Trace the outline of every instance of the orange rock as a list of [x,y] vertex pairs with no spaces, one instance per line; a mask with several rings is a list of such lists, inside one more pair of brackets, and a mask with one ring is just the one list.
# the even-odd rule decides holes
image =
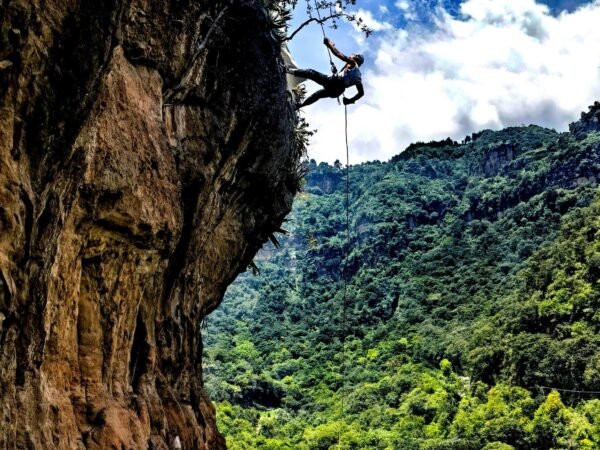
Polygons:
[[226,444],[216,429],[214,410],[202,387],[200,323],[205,316],[217,307],[228,284],[242,271],[289,211],[297,182],[295,169],[299,156],[293,143],[294,112],[287,100],[278,44],[270,38],[258,0],[243,0],[223,9],[208,1],[99,0],[91,3],[78,0],[15,0],[6,6],[0,38],[0,304],[0,448],[57,449],[166,449],[174,445],[168,434],[176,436],[182,449],[224,449]]

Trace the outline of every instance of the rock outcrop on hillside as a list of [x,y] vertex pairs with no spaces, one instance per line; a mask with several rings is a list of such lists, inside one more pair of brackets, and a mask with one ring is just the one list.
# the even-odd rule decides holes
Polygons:
[[596,101],[594,104],[589,106],[588,112],[582,112],[581,115],[580,120],[571,124],[570,124],[569,128],[571,133],[579,137],[584,137],[587,133],[600,131],[600,102]]
[[0,48],[0,448],[39,449],[168,449],[178,437],[183,449],[222,449],[226,446],[215,427],[214,411],[202,387],[200,326],[205,316],[218,305],[226,288],[288,213],[297,184],[293,138],[294,116],[285,91],[285,77],[279,68],[279,46],[272,36],[270,22],[259,1],[155,0],[12,0],[2,6]]

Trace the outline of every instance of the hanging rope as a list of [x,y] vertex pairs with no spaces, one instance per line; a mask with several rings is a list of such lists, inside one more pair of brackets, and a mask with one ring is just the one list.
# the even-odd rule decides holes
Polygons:
[[[347,294],[349,281],[348,272],[348,262],[350,246],[350,192],[349,188],[350,184],[349,146],[348,139],[348,121],[347,106],[344,104],[345,120],[345,135],[346,157],[346,171],[345,194],[346,230],[346,242],[344,254],[344,262],[342,271],[344,288],[343,286],[342,315],[342,377],[341,400],[341,416],[345,418],[345,402],[347,374],[347,360],[346,337],[348,328],[347,325]],[[341,439],[341,428],[338,434],[338,446]]]
[[581,394],[596,395],[600,395],[600,391],[588,391],[584,390],[566,389],[559,388],[546,386],[536,385],[536,386],[529,389],[537,389],[541,391],[544,396],[546,390],[552,391],[552,390],[560,392],[573,393]]
[[[317,0],[314,0],[315,8],[318,18],[318,22],[320,26],[322,31],[323,37],[325,39],[327,38],[324,27],[323,21],[318,7]],[[330,62],[331,70],[334,75],[338,72],[337,68],[334,63],[330,49],[327,46],[327,50]]]
[[[347,107],[348,106],[344,105],[345,117],[345,135],[346,157],[346,172],[345,195],[346,229],[346,242],[344,252],[344,262],[342,267],[343,289],[342,312],[341,322],[342,332],[342,369],[341,371],[342,381],[340,401],[341,405],[341,416],[345,417],[346,406],[345,403],[347,372],[347,351],[346,347],[347,323],[347,302],[348,286],[349,282],[348,277],[348,262],[350,243],[350,220],[349,203],[350,199],[349,182],[350,171],[349,166],[348,120]],[[314,0],[314,8],[317,12],[318,22],[321,28],[324,40],[327,39],[323,22],[318,5],[317,0]],[[330,48],[327,48],[332,74],[336,75],[338,71],[335,65]],[[338,446],[340,444],[342,431],[341,426],[338,432]],[[313,18],[308,8],[309,16]],[[340,103],[339,97],[337,102]]]

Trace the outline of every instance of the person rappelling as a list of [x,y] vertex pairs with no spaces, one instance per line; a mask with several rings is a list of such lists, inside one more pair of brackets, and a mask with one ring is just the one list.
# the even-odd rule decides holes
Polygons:
[[[362,83],[361,74],[359,67],[364,63],[364,58],[362,54],[357,53],[347,56],[337,49],[334,43],[329,38],[325,37],[323,42],[334,55],[345,63],[344,67],[339,73],[333,69],[333,75],[329,76],[312,69],[298,69],[286,66],[287,73],[296,77],[305,78],[313,81],[322,86],[322,89],[315,92],[307,98],[299,105],[296,106],[297,109],[310,105],[323,98],[337,98],[343,94],[348,87],[356,86],[357,94],[350,98],[343,97],[344,105],[352,104],[365,95]],[[332,61],[332,68],[336,69],[334,65]]]

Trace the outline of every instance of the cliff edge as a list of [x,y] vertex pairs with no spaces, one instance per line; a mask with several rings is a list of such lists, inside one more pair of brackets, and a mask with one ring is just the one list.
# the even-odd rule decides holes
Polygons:
[[0,19],[0,448],[39,449],[169,449],[178,436],[183,449],[223,449],[226,445],[216,429],[214,411],[202,387],[200,327],[204,317],[218,305],[226,288],[288,213],[297,184],[293,112],[287,98],[277,42],[260,0],[213,1],[199,0],[15,0],[4,4]]

